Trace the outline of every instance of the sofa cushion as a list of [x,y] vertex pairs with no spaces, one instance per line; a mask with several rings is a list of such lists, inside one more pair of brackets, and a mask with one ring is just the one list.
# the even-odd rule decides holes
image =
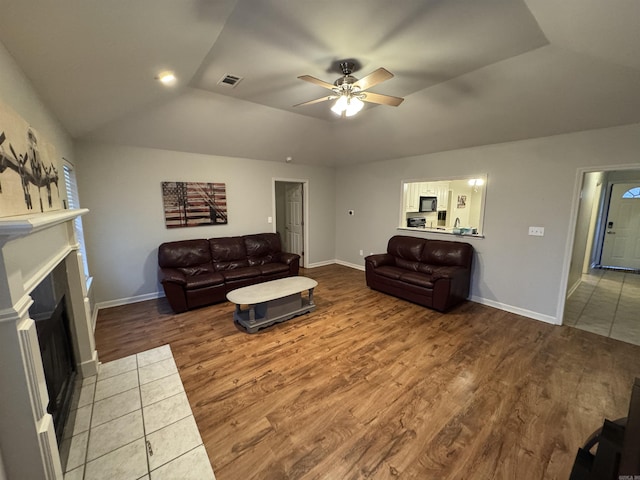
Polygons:
[[281,263],[269,263],[257,266],[261,273],[261,275],[272,275],[289,271],[288,265]]
[[403,236],[398,235],[391,238],[388,243],[387,252],[397,258],[416,262],[420,261],[424,246],[426,240],[415,237]]
[[208,287],[218,285],[222,285],[224,282],[224,277],[220,273],[214,272],[200,274],[199,275],[187,276],[186,281],[186,289],[190,290]]
[[425,288],[434,288],[433,279],[430,275],[421,273],[415,272],[408,272],[401,275],[400,278],[401,281],[405,282]]
[[224,237],[222,238],[213,238],[209,239],[209,243],[213,264],[216,271],[228,270],[241,268],[249,266],[244,242],[242,237]]
[[212,273],[215,271],[211,263],[206,263],[208,264],[204,264],[192,267],[180,267],[176,268],[183,273],[188,277],[193,276],[197,276],[205,274]]
[[382,276],[393,279],[400,279],[401,275],[405,274],[407,271],[404,269],[393,266],[382,266],[375,269],[375,273]]
[[159,266],[163,268],[180,268],[197,267],[211,262],[211,255],[208,242],[202,239],[196,240],[188,240],[171,242],[167,242],[160,245],[158,251],[158,258]]
[[262,257],[279,253],[281,252],[281,244],[279,235],[276,233],[263,233],[243,236],[246,250],[246,255],[250,257]]
[[419,271],[420,266],[422,265],[420,262],[407,260],[400,258],[396,258],[395,261],[395,266],[411,271]]
[[244,267],[242,268],[238,268],[220,271],[225,281],[236,281],[246,279],[253,277],[259,277],[261,274],[260,269],[256,267]]
[[429,240],[422,253],[422,262],[433,265],[460,266],[470,268],[473,249],[469,243],[433,240]]

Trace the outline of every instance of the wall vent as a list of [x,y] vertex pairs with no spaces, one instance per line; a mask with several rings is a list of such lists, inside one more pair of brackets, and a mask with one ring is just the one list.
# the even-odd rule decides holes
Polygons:
[[242,79],[242,77],[237,76],[229,74],[225,74],[218,82],[218,86],[219,85],[230,87],[235,87]]

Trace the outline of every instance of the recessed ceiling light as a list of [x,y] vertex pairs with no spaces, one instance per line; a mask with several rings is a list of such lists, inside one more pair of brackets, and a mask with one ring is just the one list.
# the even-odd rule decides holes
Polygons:
[[170,71],[164,71],[157,75],[156,79],[157,79],[165,85],[169,86],[170,85],[174,85],[177,80],[176,76],[175,76],[174,72]]

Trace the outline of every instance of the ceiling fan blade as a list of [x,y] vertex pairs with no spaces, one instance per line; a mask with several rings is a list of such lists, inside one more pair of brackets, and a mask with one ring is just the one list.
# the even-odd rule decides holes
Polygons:
[[363,92],[361,99],[366,102],[386,105],[391,106],[399,106],[404,100],[404,98],[380,94],[369,92]]
[[383,68],[378,68],[377,70],[357,81],[352,85],[362,90],[366,90],[382,82],[394,77],[392,73],[387,70]]
[[303,106],[305,105],[309,105],[326,101],[332,100],[338,98],[338,97],[334,95],[329,95],[331,96],[328,96],[313,100],[293,105],[293,107]]
[[304,75],[297,77],[300,79],[317,85],[326,88],[330,90],[332,90],[337,87],[334,86],[334,85],[309,75]]

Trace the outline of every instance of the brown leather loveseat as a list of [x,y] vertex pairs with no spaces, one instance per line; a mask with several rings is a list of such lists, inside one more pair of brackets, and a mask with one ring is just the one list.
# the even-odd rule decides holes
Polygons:
[[432,240],[407,236],[394,236],[389,240],[386,253],[367,256],[365,260],[366,282],[370,288],[443,312],[464,301],[469,296],[473,247],[468,243],[452,241]]
[[285,277],[298,275],[300,255],[282,252],[280,238],[277,233],[262,233],[251,235],[178,241],[164,243],[159,246],[158,259],[160,270],[160,279],[171,308],[177,313],[226,300],[226,293],[234,289],[253,284]]

